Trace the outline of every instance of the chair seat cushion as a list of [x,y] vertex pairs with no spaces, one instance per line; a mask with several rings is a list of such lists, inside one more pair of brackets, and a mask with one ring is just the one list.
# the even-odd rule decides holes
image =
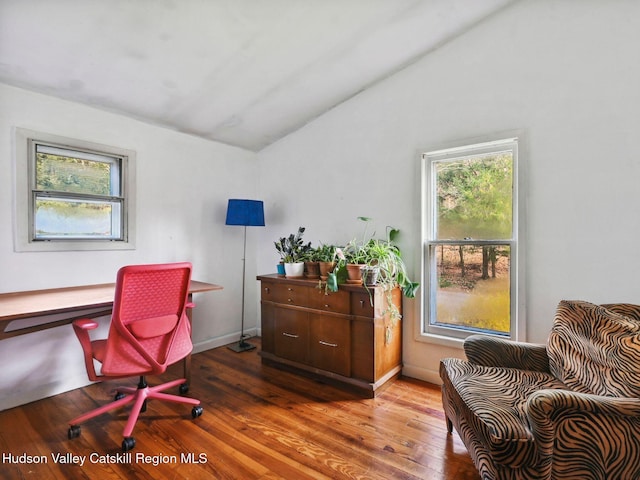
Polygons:
[[147,318],[134,321],[128,324],[130,330],[136,338],[143,339],[151,338],[168,334],[174,329],[179,319],[178,315],[172,314],[157,317]]
[[526,411],[526,401],[531,394],[541,389],[566,389],[565,385],[547,373],[500,367],[489,367],[473,364],[464,360],[449,358],[441,361],[440,374],[444,383],[443,387],[451,398],[460,417],[465,418],[475,434],[487,448],[496,463],[504,464],[514,468],[536,464],[539,460],[533,436],[529,428]]

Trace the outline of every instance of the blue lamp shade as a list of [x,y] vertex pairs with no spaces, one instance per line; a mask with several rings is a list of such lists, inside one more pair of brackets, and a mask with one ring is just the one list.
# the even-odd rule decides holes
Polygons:
[[226,219],[225,225],[257,226],[265,226],[264,215],[263,201],[242,199],[229,199],[228,203]]

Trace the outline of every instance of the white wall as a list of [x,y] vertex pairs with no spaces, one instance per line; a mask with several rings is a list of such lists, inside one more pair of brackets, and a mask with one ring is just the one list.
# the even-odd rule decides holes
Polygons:
[[[113,114],[0,84],[0,230],[0,292],[8,292],[97,283],[114,282],[117,269],[126,264],[180,261],[192,261],[194,279],[223,285],[224,290],[195,295],[193,338],[196,351],[231,342],[240,337],[242,228],[224,226],[227,198],[255,198],[258,183],[254,174],[256,157],[253,153],[145,124]],[[13,247],[13,127],[18,127],[135,150],[137,155],[137,249],[129,251],[15,253]],[[69,325],[0,341],[0,364],[4,366],[0,378],[0,410],[87,384],[80,346]],[[247,278],[255,277],[254,236],[248,232]],[[246,314],[248,331],[256,332],[256,302],[247,301]],[[247,298],[255,298],[256,283],[248,281]]]
[[[639,265],[635,247],[640,233],[639,200],[640,159],[635,145],[640,125],[639,3],[631,0],[604,1],[532,0],[516,3],[408,68],[364,92],[259,154],[262,192],[273,219],[259,236],[258,272],[272,272],[277,259],[271,241],[303,224],[311,241],[342,242],[359,233],[356,216],[373,216],[380,230],[390,224],[402,230],[401,247],[415,277],[419,276],[420,226],[420,153],[435,145],[522,128],[526,145],[520,160],[526,162],[527,198],[526,277],[528,340],[544,343],[559,299],[582,299],[595,302],[639,301],[635,270]],[[404,328],[404,373],[438,383],[438,361],[445,356],[462,356],[462,351],[418,340],[416,331],[420,313],[417,301],[406,301]]]

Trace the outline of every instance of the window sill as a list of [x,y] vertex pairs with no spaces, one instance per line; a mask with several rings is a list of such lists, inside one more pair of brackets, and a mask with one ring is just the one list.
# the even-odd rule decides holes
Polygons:
[[14,248],[15,252],[38,252],[79,251],[102,251],[125,250],[135,250],[135,246],[132,242],[112,241],[114,242],[104,241],[93,241],[87,242],[81,241],[49,241],[27,242],[16,242]]
[[416,341],[424,343],[434,344],[447,347],[454,348],[463,349],[464,339],[451,337],[440,335],[422,333],[417,336]]

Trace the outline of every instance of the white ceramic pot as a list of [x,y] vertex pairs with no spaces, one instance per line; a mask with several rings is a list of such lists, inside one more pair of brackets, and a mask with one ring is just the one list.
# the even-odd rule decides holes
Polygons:
[[304,262],[298,262],[294,263],[284,263],[286,277],[303,277],[304,271]]

